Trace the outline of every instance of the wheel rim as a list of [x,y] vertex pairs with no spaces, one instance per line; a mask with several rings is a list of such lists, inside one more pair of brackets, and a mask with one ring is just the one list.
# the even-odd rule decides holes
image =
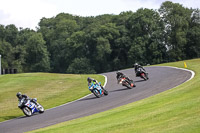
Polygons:
[[22,110],[24,110],[24,113],[28,115],[29,117],[32,113],[28,107],[26,107]]
[[98,90],[95,89],[93,93],[94,93],[95,96],[100,97],[101,96]]
[[44,110],[45,109],[41,106],[40,105],[39,110],[43,112]]

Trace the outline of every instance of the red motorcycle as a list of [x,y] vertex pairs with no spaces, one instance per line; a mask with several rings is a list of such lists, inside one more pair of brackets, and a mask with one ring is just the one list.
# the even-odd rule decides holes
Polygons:
[[133,80],[130,80],[124,77],[122,79],[121,77],[118,81],[118,85],[119,83],[123,85],[121,86],[126,86],[127,88],[132,89],[133,87],[137,87],[136,86],[133,82]]

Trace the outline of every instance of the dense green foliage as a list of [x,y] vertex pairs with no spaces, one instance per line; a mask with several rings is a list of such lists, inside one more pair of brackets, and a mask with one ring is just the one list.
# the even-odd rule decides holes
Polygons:
[[136,62],[143,64],[141,65],[154,64],[196,58],[200,57],[200,9],[189,9],[177,3],[165,1],[158,10],[146,9],[141,8],[135,12],[122,12],[118,15],[109,14],[101,15],[94,17],[93,16],[87,17],[75,16],[65,13],[61,13],[54,17],[50,18],[42,18],[36,31],[33,30],[20,28],[19,31],[14,25],[0,26],[0,53],[2,56],[2,68],[16,68],[21,72],[34,72],[39,71],[48,72],[71,73],[98,73],[130,67]]

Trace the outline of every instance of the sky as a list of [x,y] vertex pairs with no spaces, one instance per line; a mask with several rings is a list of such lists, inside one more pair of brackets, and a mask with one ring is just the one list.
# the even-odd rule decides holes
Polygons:
[[[165,0],[0,0],[0,24],[4,25],[5,26],[10,24],[14,24],[18,29],[20,27],[25,28],[36,29],[37,26],[38,28],[38,24],[43,17],[47,18],[51,18],[56,16],[57,14],[62,13],[68,13],[73,15],[84,16],[82,17],[91,16],[95,16],[105,14],[113,14],[117,15],[125,11],[131,11],[135,12],[136,11],[140,8],[157,9],[159,9],[161,5]],[[200,0],[170,0],[174,3],[178,3],[181,4],[185,7],[192,8],[200,8]]]

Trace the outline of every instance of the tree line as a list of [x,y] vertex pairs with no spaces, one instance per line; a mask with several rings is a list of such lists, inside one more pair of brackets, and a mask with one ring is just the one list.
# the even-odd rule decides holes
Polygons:
[[187,8],[178,3],[167,1],[162,4],[158,10],[140,8],[135,12],[129,11],[120,13],[119,15],[107,14],[96,16],[83,17],[73,15],[66,13],[61,13],[54,17],[50,18],[42,18],[39,23],[36,31],[28,28],[18,28],[12,24],[5,26],[0,24],[0,53],[2,56],[2,68],[17,68],[19,72],[43,72],[66,73],[99,73],[117,70],[130,67],[136,62],[143,65],[170,62],[200,57],[200,10],[198,9]]

